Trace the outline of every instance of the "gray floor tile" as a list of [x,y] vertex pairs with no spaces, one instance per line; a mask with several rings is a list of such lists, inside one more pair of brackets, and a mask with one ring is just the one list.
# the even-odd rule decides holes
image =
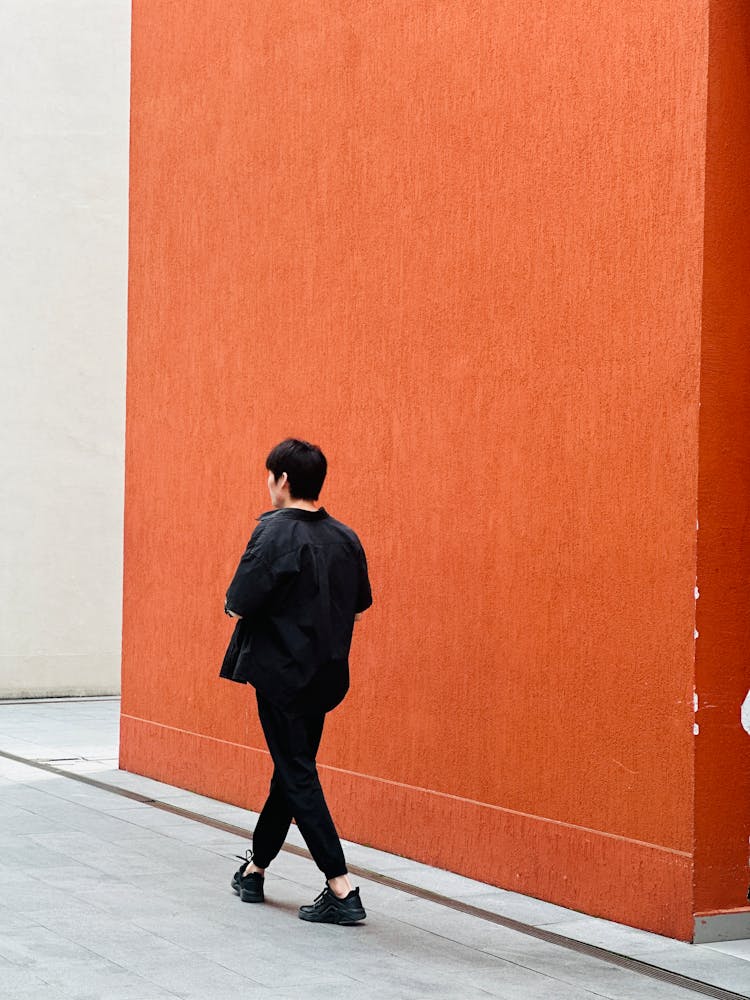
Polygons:
[[482,893],[472,893],[471,895],[458,897],[470,904],[511,919],[537,927],[550,925],[550,931],[557,931],[557,923],[561,921],[569,921],[580,916],[576,912],[554,904],[506,890],[491,888]]
[[580,987],[603,996],[625,1000],[644,998],[656,1000],[687,1000],[684,990],[657,982],[641,975],[601,961],[595,958],[553,945],[540,940],[528,939],[520,943],[506,942],[499,948],[491,948],[492,952],[507,961],[549,977],[570,987]]
[[[382,986],[369,988],[357,983],[355,990],[351,984],[344,987],[327,987],[324,992],[325,1000],[352,1000],[352,996],[357,1000],[415,1000],[415,998],[406,995],[401,991],[388,989]],[[264,990],[260,997],[264,1000],[310,1000],[310,990],[304,985],[286,986],[281,988]]]
[[74,962],[69,961],[52,963],[44,970],[44,978],[52,987],[58,989],[72,1000],[142,1000],[147,997],[170,997],[169,991],[161,989],[151,981],[113,962],[90,958],[86,961]]
[[149,858],[143,854],[130,850],[117,851],[117,845],[109,845],[101,843],[95,847],[77,849],[74,845],[67,843],[60,846],[66,853],[59,866],[64,867],[77,863],[99,871],[102,876],[108,876],[110,872],[126,869],[134,873],[159,875],[164,869],[164,863],[160,864],[156,859]]
[[744,959],[722,954],[717,952],[713,955],[706,954],[693,946],[672,942],[670,946],[651,951],[647,949],[632,952],[636,957],[659,967],[691,976],[701,981],[750,997],[750,964]]
[[[413,862],[407,862],[402,866],[397,863],[405,859],[399,859],[394,856],[386,856],[394,859],[392,868],[386,861],[384,873],[391,875],[395,879],[411,883],[420,887],[436,893],[474,901],[474,897],[481,894],[485,894],[489,891],[499,892],[485,883],[463,877],[452,872],[429,868],[425,865],[415,866]],[[347,857],[352,855],[351,850]]]
[[514,947],[523,948],[528,940],[526,936],[514,931],[478,918],[455,911],[415,897],[408,897],[401,894],[392,899],[390,914],[393,918],[449,940],[480,950],[486,950],[499,955],[499,950],[507,943]]
[[697,946],[698,950],[704,948],[709,950],[713,950],[749,961],[750,961],[750,939],[736,940],[725,941]]
[[0,1000],[59,1000],[65,996],[49,985],[32,970],[25,968],[11,968],[4,966],[0,971]]
[[39,922],[31,915],[19,912],[13,908],[7,905],[7,901],[4,895],[1,895],[3,902],[0,906],[0,927],[6,931],[20,929],[35,925]]
[[139,975],[164,989],[174,993],[186,1000],[204,1000],[234,993],[234,998],[246,996],[259,989],[261,984],[252,978],[227,969],[198,955],[186,952],[180,957],[173,957],[167,961],[151,962],[149,957],[133,957],[132,961]]
[[573,939],[582,941],[615,951],[620,954],[632,954],[647,950],[653,952],[672,947],[675,943],[672,939],[602,919],[584,915],[571,919],[569,910],[567,920],[556,920],[549,930]]
[[0,956],[13,965],[24,967],[34,971],[38,975],[59,964],[78,961],[84,962],[93,956],[84,946],[68,940],[49,928],[36,924],[25,927],[9,929],[0,927]]
[[31,823],[34,822],[34,829],[38,829],[39,825],[45,825],[51,832],[55,827],[54,820],[46,820],[30,811],[15,807],[11,808],[0,808],[0,835],[3,840],[12,840],[17,835],[24,835],[28,833]]

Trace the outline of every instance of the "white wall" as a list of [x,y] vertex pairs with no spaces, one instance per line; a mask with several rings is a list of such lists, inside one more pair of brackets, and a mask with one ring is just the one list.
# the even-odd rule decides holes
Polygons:
[[52,694],[114,693],[119,690],[121,607],[126,328],[130,0],[0,0],[0,697]]

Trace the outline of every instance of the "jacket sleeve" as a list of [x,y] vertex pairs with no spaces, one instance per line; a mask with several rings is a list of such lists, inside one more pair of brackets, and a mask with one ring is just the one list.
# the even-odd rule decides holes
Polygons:
[[264,558],[255,532],[240,561],[226,595],[225,609],[243,617],[248,618],[258,613],[275,588],[275,575]]
[[355,613],[360,613],[366,610],[371,606],[373,602],[370,583],[368,573],[366,558],[364,550],[360,548],[360,555],[359,578],[357,594],[357,601],[355,609]]

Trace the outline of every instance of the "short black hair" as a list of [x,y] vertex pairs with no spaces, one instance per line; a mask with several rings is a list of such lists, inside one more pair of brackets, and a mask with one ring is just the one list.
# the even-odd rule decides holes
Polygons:
[[299,439],[288,438],[274,447],[266,458],[266,468],[271,471],[276,481],[285,472],[288,478],[292,498],[300,500],[317,501],[327,473],[327,461],[322,451],[318,446]]

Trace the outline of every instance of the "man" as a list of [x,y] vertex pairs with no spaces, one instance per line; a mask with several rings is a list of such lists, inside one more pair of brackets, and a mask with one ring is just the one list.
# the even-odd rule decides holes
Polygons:
[[366,919],[357,888],[350,883],[341,844],[327,807],[317,772],[316,759],[326,713],[340,703],[349,688],[348,658],[354,623],[372,603],[365,553],[355,533],[316,505],[327,471],[326,458],[318,447],[297,439],[287,439],[275,447],[267,457],[268,487],[274,510],[261,515],[226,595],[225,612],[238,620],[221,668],[221,677],[255,686],[259,717],[274,766],[269,794],[254,831],[252,850],[233,878],[232,887],[246,902],[264,902],[264,871],[281,850],[291,822],[294,818],[313,858],[326,877],[325,888],[312,905],[300,907],[300,919],[349,925]]

